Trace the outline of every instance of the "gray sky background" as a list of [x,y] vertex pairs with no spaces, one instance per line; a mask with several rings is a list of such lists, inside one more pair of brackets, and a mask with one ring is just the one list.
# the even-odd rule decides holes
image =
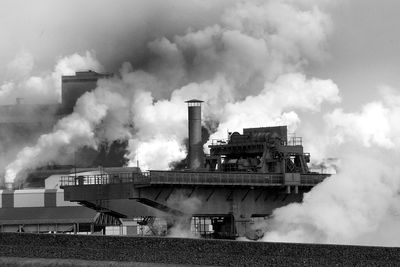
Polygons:
[[[221,12],[226,5],[231,5],[232,1],[221,1],[217,4],[213,1],[183,1],[141,1],[122,0],[118,1],[39,0],[35,1],[9,0],[2,0],[0,7],[0,31],[1,35],[0,54],[0,79],[5,79],[5,66],[21,51],[26,51],[32,54],[35,60],[35,72],[39,73],[52,70],[56,59],[76,52],[81,53],[87,50],[94,50],[99,61],[110,71],[116,71],[124,61],[131,61],[135,67],[140,65],[146,57],[143,47],[148,41],[160,36],[171,37],[176,34],[182,34],[188,28],[199,29],[217,22]],[[336,6],[329,11],[333,22],[333,32],[330,37],[327,50],[331,57],[324,62],[314,63],[307,68],[307,75],[322,78],[330,78],[339,86],[342,97],[342,106],[349,111],[359,108],[363,103],[373,100],[377,96],[376,87],[385,83],[395,88],[400,88],[399,64],[400,54],[399,49],[400,37],[398,33],[400,2],[395,0],[376,1],[372,0],[353,0],[351,1],[339,1]]]
[[342,105],[351,112],[361,104],[373,100],[377,97],[376,87],[384,84],[400,89],[400,50],[400,33],[399,29],[400,21],[400,1],[392,0],[377,1],[371,0],[341,1],[331,12],[334,29],[329,41],[328,50],[331,58],[322,64],[310,67],[310,74],[323,78],[331,78],[339,87],[343,96]]

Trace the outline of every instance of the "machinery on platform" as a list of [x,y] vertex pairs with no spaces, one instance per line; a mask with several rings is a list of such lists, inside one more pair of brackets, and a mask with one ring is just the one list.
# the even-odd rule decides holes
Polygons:
[[330,175],[310,171],[307,164],[310,160],[310,154],[304,153],[301,137],[288,136],[286,126],[251,128],[243,129],[243,135],[237,132],[229,133],[228,139],[211,141],[209,155],[204,155],[201,132],[201,100],[188,100],[189,145],[187,169],[179,171],[161,171],[106,173],[98,175],[66,176],[62,177],[61,184],[64,191],[65,200],[74,201],[108,215],[120,218],[133,218],[166,217],[170,228],[179,223],[185,222],[185,227],[200,236],[218,238],[234,238],[240,236],[250,236],[255,230],[252,226],[256,218],[266,218],[271,215],[273,210],[293,202],[300,202],[304,193]]
[[229,134],[229,139],[225,140],[213,140],[210,146],[210,155],[206,157],[206,168],[210,171],[237,172],[281,173],[298,173],[305,174],[309,172],[307,164],[310,160],[310,155],[303,152],[302,141],[301,137],[291,137],[288,141],[287,136],[287,126],[278,126],[276,127],[248,128],[243,129],[243,135],[236,132]]

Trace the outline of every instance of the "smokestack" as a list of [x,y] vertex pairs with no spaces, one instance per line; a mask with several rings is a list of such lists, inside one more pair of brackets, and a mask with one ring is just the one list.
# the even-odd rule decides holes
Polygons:
[[204,101],[193,99],[185,102],[188,104],[188,121],[189,143],[189,148],[188,161],[189,159],[188,165],[189,169],[194,170],[201,168],[203,150],[202,149],[202,144],[201,121],[201,103]]

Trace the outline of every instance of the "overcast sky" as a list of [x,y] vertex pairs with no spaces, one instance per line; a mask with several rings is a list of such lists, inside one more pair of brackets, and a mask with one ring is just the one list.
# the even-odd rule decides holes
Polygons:
[[331,12],[334,30],[330,38],[328,48],[331,58],[322,64],[313,67],[310,73],[321,78],[329,78],[333,79],[340,89],[343,96],[343,105],[350,109],[354,104],[358,105],[365,102],[373,100],[376,96],[376,87],[380,85],[386,84],[400,89],[400,53],[399,49],[400,45],[400,37],[399,33],[400,18],[398,15],[400,11],[400,2],[395,0],[373,1],[375,0],[353,0],[340,2]]
[[[232,5],[232,1],[221,1],[217,4],[212,1],[139,1],[123,0],[115,1],[39,0],[35,1],[3,0],[0,7],[0,31],[1,35],[0,50],[0,79],[6,79],[5,67],[20,51],[27,51],[34,56],[36,72],[51,71],[57,58],[77,52],[82,53],[87,50],[94,50],[99,61],[110,71],[116,71],[124,61],[130,61],[138,67],[146,57],[146,52],[143,48],[148,41],[160,36],[171,36],[184,33],[188,28],[199,29],[218,22],[221,11],[228,5]],[[327,60],[311,64],[307,69],[307,75],[322,78],[330,78],[338,85],[342,96],[342,104],[345,109],[359,108],[360,104],[373,100],[376,96],[376,87],[383,83],[400,89],[399,62],[400,57],[399,46],[400,38],[398,33],[400,2],[395,0],[376,1],[372,0],[353,0],[351,1],[337,1],[336,5],[329,10],[333,23],[333,31],[329,38],[327,50],[330,56]]]

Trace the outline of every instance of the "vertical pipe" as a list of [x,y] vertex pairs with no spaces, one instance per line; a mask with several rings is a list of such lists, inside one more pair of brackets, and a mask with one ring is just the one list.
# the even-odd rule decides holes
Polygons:
[[201,121],[201,105],[202,101],[194,99],[185,102],[188,104],[188,124],[189,142],[188,165],[189,169],[196,170],[202,167],[202,155],[203,151],[202,146]]

